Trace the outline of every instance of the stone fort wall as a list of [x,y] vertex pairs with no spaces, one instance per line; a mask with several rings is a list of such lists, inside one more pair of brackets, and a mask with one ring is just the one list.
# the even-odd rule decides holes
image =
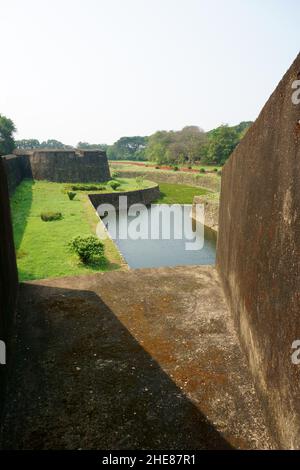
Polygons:
[[40,150],[27,152],[17,151],[15,155],[9,155],[4,157],[4,161],[8,179],[9,190],[11,194],[21,181],[25,178],[32,178],[38,180],[46,180],[54,182],[70,182],[74,183],[81,182],[102,182],[110,179],[110,172],[107,159],[106,152],[97,150],[86,151],[68,150]]
[[[6,360],[9,364],[10,356],[10,338],[15,316],[16,305],[18,294],[18,277],[12,227],[10,211],[9,194],[4,160],[0,157],[0,341],[4,341],[6,345]],[[7,367],[0,365],[0,425],[1,423],[1,416],[7,373]]]
[[160,194],[159,186],[155,185],[154,187],[148,188],[132,191],[127,191],[119,193],[89,194],[89,198],[96,211],[100,204],[110,204],[115,207],[116,210],[119,210],[119,196],[127,196],[127,205],[128,207],[134,204],[140,204],[149,205],[159,198]]
[[295,81],[300,79],[300,54],[272,95],[255,122],[223,168],[217,252],[217,267],[222,279],[229,305],[253,376],[271,422],[271,426],[283,448],[300,448],[300,365],[292,362],[293,342],[300,339],[300,104],[292,103]]

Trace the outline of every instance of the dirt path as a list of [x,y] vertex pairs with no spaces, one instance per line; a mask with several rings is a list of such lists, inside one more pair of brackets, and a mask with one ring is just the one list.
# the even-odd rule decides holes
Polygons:
[[23,284],[21,288],[15,345],[16,349],[10,382],[2,439],[2,448],[25,449],[194,449],[269,448],[271,443],[262,413],[232,326],[215,269],[203,266],[136,270],[57,279]]

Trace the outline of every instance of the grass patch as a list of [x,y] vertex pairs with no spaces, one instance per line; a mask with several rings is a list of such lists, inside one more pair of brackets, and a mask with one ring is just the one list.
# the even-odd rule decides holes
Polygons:
[[[66,184],[41,181],[24,180],[17,188],[11,200],[14,233],[20,281],[85,274],[101,271],[107,271],[118,269],[122,266],[122,259],[114,243],[109,239],[103,240],[105,256],[107,260],[107,264],[99,263],[85,264],[79,260],[78,256],[70,250],[69,245],[71,240],[79,235],[85,237],[95,234],[99,220],[88,198],[87,190],[78,191],[76,198],[71,202],[65,191]],[[195,195],[214,195],[211,191],[202,188],[178,184],[160,183],[161,197],[155,202],[170,204],[176,203],[185,204],[191,204]],[[122,178],[117,178],[121,185],[116,192],[133,190],[152,186],[155,184],[145,180]],[[64,216],[59,220],[47,224],[41,220],[41,213],[59,212]],[[103,192],[111,192],[112,188],[107,186]]]
[[194,196],[205,195],[211,193],[211,191],[198,187],[190,186],[179,184],[159,183],[159,186],[161,194],[160,198],[156,201],[157,203],[172,204],[192,204]]
[[[104,240],[105,255],[108,261],[106,266],[93,264],[92,266],[85,265],[79,261],[78,256],[70,251],[68,244],[73,238],[79,235],[85,236],[94,235],[99,221],[94,209],[88,199],[87,192],[78,192],[76,198],[71,202],[63,190],[66,184],[38,181],[24,180],[17,188],[11,200],[14,233],[20,281],[63,276],[85,274],[100,271],[107,271],[120,268],[122,261],[118,251],[113,242],[109,239]],[[63,213],[63,218],[56,222],[46,223],[41,220],[41,214],[47,212],[58,212]]]
[[[127,161],[113,160],[109,160],[109,164],[112,172],[120,170],[127,171],[143,171],[147,170],[148,171],[161,169],[163,171],[173,172],[174,170],[172,168],[169,170],[162,169],[160,167],[169,166],[173,166],[170,164],[158,164],[154,162],[147,161],[147,162],[132,161],[126,160]],[[195,165],[182,164],[178,164],[179,170],[191,169],[199,171],[202,167],[208,172],[218,171],[221,167],[220,165],[211,165],[199,164]]]
[[156,185],[156,183],[149,181],[145,179],[136,178],[119,178],[119,177],[107,182],[101,183],[101,185],[89,184],[62,184],[62,190],[66,192],[71,191],[75,189],[79,192],[94,193],[106,193],[117,192],[133,191],[135,190],[144,189],[152,187]]

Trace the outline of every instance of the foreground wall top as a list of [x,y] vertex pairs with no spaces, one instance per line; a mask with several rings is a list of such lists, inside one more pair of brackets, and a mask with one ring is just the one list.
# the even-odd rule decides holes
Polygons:
[[299,55],[274,92],[258,117],[223,169],[219,226],[217,264],[225,289],[227,297],[243,347],[247,355],[252,372],[277,438],[283,447],[300,448],[300,366],[292,363],[293,342],[300,338],[300,60]]

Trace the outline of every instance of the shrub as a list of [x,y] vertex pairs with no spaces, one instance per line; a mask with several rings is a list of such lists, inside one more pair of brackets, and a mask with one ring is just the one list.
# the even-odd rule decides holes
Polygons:
[[119,175],[120,177],[119,172],[115,171],[113,171],[111,175],[113,179],[119,177]]
[[179,169],[179,167],[178,166],[174,166],[173,169],[174,171],[178,171]]
[[213,172],[214,170],[214,172],[218,172],[218,168],[214,168]]
[[59,212],[42,212],[40,216],[42,220],[46,222],[48,221],[52,221],[61,220],[62,218],[62,214]]
[[190,171],[192,168],[192,166],[190,165],[187,167]]
[[109,181],[108,185],[114,190],[115,190],[122,185],[121,184],[121,183],[111,180],[113,181]]
[[206,173],[206,172],[205,168],[201,168],[200,171],[200,173]]
[[76,194],[75,192],[69,191],[67,193],[69,198],[71,201],[75,198]]
[[104,190],[105,188],[104,186],[96,185],[72,185],[71,189],[73,190],[71,191],[87,191],[100,190]]
[[155,169],[160,169],[160,167],[161,166],[157,165],[156,164]]
[[104,253],[104,245],[97,237],[92,235],[88,236],[79,236],[81,235],[75,237],[70,241],[69,245],[72,251],[74,251],[79,257],[82,262],[86,264],[93,262],[98,264],[102,263],[101,264],[105,263],[106,259]]

